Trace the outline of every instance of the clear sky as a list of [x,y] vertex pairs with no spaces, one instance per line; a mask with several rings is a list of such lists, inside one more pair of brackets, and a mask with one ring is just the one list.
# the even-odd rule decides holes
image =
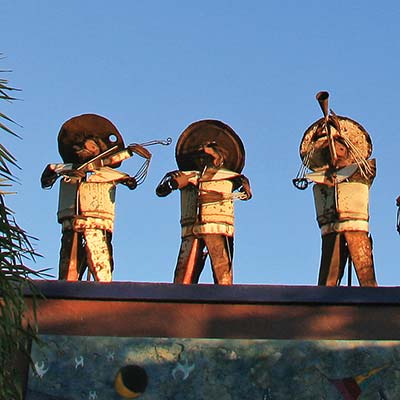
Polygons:
[[[22,184],[14,186],[18,194],[9,197],[8,203],[16,213],[19,224],[38,240],[34,245],[42,255],[33,268],[48,268],[57,277],[60,228],[56,220],[58,183],[49,192],[40,188],[40,175],[47,163],[61,161],[57,148],[57,134],[63,122],[78,114],[95,113],[108,117],[118,128],[127,144],[171,137],[175,140],[170,147],[152,147],[153,158],[147,180],[134,191],[118,186],[114,249],[116,267],[113,280],[151,282],[171,282],[180,243],[179,192],[159,199],[154,190],[165,172],[175,169],[174,148],[180,133],[192,122],[208,118],[221,120],[231,126],[241,137],[246,149],[246,165],[243,172],[251,180],[254,196],[249,202],[236,202],[236,224],[234,274],[234,283],[302,285],[314,285],[317,281],[320,253],[320,232],[315,219],[312,190],[298,191],[291,182],[300,167],[299,144],[305,129],[322,115],[314,94],[321,90],[330,91],[330,106],[337,114],[347,116],[361,123],[370,134],[374,146],[373,155],[377,160],[377,176],[370,192],[370,230],[374,240],[375,267],[379,285],[400,285],[400,238],[396,230],[396,198],[400,191],[398,175],[399,130],[400,4],[394,0],[375,2],[357,1],[233,0],[146,0],[94,1],[14,0],[2,3],[1,69],[13,70],[5,75],[12,85],[22,90],[18,95],[21,101],[2,105],[2,109],[23,127],[14,127],[22,141],[2,135],[1,141],[15,154],[22,169],[16,172]],[[119,169],[134,174],[142,160],[131,158]],[[200,282],[213,282],[208,263]]]

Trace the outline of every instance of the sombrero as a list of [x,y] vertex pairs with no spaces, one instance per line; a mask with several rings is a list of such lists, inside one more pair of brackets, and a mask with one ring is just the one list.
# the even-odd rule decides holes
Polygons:
[[124,146],[123,138],[113,123],[104,117],[94,114],[83,114],[70,119],[63,124],[58,135],[58,147],[60,155],[65,163],[79,163],[83,161],[78,158],[76,151],[76,146],[80,146],[88,139],[101,139],[105,146],[104,151],[113,147],[117,146],[116,150],[122,150]]
[[240,138],[231,127],[220,121],[208,119],[195,122],[188,126],[181,134],[176,145],[175,152],[176,161],[180,170],[192,170],[196,169],[193,159],[198,153],[200,146],[213,143],[220,149],[224,156],[224,168],[240,173],[244,167],[245,161],[245,150],[242,142]]
[[[340,126],[340,132],[337,131],[333,124],[330,124],[331,133],[335,140],[342,139],[344,143],[350,144],[349,149],[350,151],[349,162],[357,162],[357,159],[368,159],[372,152],[372,143],[369,135],[365,128],[355,121],[347,117],[339,116],[334,115],[336,120]],[[327,137],[319,134],[324,124],[325,119],[321,118],[310,126],[305,132],[300,144],[300,156],[304,165],[310,169],[316,171],[328,168],[323,150],[327,145]]]

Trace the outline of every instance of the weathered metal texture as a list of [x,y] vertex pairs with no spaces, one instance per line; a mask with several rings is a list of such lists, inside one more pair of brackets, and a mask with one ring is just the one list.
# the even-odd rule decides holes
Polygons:
[[[114,226],[115,204],[115,184],[113,180],[124,174],[107,167],[105,173],[101,175],[101,168],[98,173],[92,174],[87,181],[78,182],[69,178],[63,178],[61,185],[58,218],[62,224],[64,237],[61,242],[59,269],[59,279],[74,280],[81,279],[86,266],[95,280],[110,282],[113,265],[112,255],[111,234]],[[103,178],[107,182],[101,182]]]
[[[305,132],[301,141],[300,148],[300,156],[303,162],[307,162],[307,167],[314,171],[324,170],[330,166],[326,156],[328,143],[327,134],[322,132],[325,119],[321,118],[310,126]],[[334,126],[330,127],[333,139],[343,137],[349,140],[358,151],[357,154],[358,158],[368,159],[372,152],[372,143],[369,135],[365,128],[355,121],[347,117],[340,116],[336,116],[340,126],[340,132],[337,131]],[[349,154],[348,160],[348,164],[356,162],[353,154]]]
[[[217,224],[220,223],[233,226],[234,222],[234,214],[233,201],[231,195],[233,191],[233,182],[230,180],[219,180],[212,176],[210,180],[203,178],[200,180],[199,189],[199,217],[200,223],[213,223]],[[204,233],[222,233],[220,232],[209,232],[205,231]]]
[[113,263],[112,256],[111,233],[113,229],[113,218],[106,218],[84,217],[77,215],[73,217],[65,218],[61,221],[63,234],[61,244],[59,266],[59,279],[63,279],[71,281],[81,279],[87,266],[93,277],[97,280],[110,282],[111,278],[112,267]]
[[322,247],[320,268],[318,284],[330,286],[339,285],[343,276],[346,263],[349,258],[353,263],[360,286],[377,286],[374,269],[371,241],[369,235],[369,212],[368,208],[370,183],[352,181],[353,177],[349,177],[349,181],[345,181],[332,186],[320,184],[315,184],[313,189],[318,223],[321,229],[322,241]]
[[112,270],[113,266],[111,244],[105,230],[95,228],[95,229],[87,228],[83,230],[83,235],[85,239],[85,243],[87,262],[90,272],[95,280],[101,282],[110,282],[112,279]]
[[[214,283],[221,285],[231,285],[233,281],[232,259],[233,255],[233,238],[222,235],[213,234],[199,236],[191,235],[183,238],[180,249],[174,276],[174,283],[191,284],[198,283],[200,275],[204,267],[205,260],[207,253],[210,257],[213,274]],[[206,246],[209,253],[203,252]]]
[[202,120],[193,123],[186,128],[180,136],[176,145],[175,152],[176,159],[179,169],[185,171],[198,169],[193,157],[198,156],[201,146],[214,142],[223,153],[224,161],[224,167],[235,172],[241,172],[245,163],[245,152],[243,144],[240,138],[231,127],[220,121],[216,120]]
[[60,186],[58,204],[58,210],[57,214],[58,222],[61,223],[66,219],[71,219],[77,215],[77,210],[78,206],[77,202],[79,183],[80,185],[80,179],[76,178],[71,179],[71,178],[63,177],[60,182]]
[[[233,200],[236,198],[244,200],[251,198],[251,189],[247,178],[240,174],[244,166],[245,156],[243,144],[235,132],[228,126],[220,121],[212,120],[204,120],[193,123],[183,132],[178,140],[175,151],[177,164],[180,170],[167,173],[161,181],[156,190],[157,195],[161,197],[167,196],[174,190],[180,189],[181,195],[181,234],[182,240],[174,276],[174,282],[187,284],[198,282],[207,255],[210,256],[213,271],[214,283],[225,285],[232,285],[232,267],[234,224],[234,209]],[[204,253],[205,246],[209,252]],[[237,189],[240,193],[232,193]]]
[[[115,210],[115,196],[116,188],[114,182],[104,182],[100,183],[86,182],[81,182],[79,189],[79,208],[80,212],[79,215],[84,218],[82,219],[87,221],[87,217],[91,217],[103,221],[111,221],[111,227],[114,222]],[[101,226],[97,227],[101,229],[106,229]]]
[[234,209],[232,197],[233,185],[231,180],[223,180],[219,179],[215,180],[211,177],[210,181],[202,177],[197,188],[190,185],[181,189],[181,215],[182,237],[190,235],[213,234],[221,234],[229,236],[233,236],[234,232]]
[[365,232],[352,232],[348,231],[344,233],[347,245],[357,276],[360,286],[377,286],[377,283],[375,275],[374,266],[371,237]]
[[63,230],[61,242],[59,265],[59,279],[63,280],[74,281],[79,279],[81,267],[86,264],[86,256],[83,242],[83,238],[81,234],[69,228]]
[[59,152],[64,162],[69,163],[79,164],[92,158],[90,155],[87,159],[82,159],[77,153],[77,149],[84,146],[87,139],[94,139],[100,147],[101,152],[116,146],[116,150],[122,150],[124,146],[123,138],[113,123],[106,118],[95,114],[83,114],[70,119],[63,124],[58,135],[58,142]]
[[[182,283],[186,284],[197,283],[204,266],[207,253],[202,253],[206,246],[211,262],[215,284],[233,284],[232,260],[233,254],[233,243],[234,225],[233,204],[232,200],[224,200],[216,202],[201,202],[201,193],[199,202],[199,191],[203,187],[200,183],[200,188],[188,187],[181,189],[181,207],[183,214],[181,219],[182,241],[174,276],[174,283]],[[207,190],[214,189],[215,194],[220,194],[222,184],[226,190],[228,186],[231,194],[232,185],[231,181],[217,181],[215,186],[208,186]]]
[[[134,177],[114,169],[120,165],[122,161],[130,157],[138,148],[142,149],[142,145],[132,145],[125,149],[122,137],[116,128],[107,118],[94,114],[83,114],[70,119],[63,124],[58,135],[58,142],[60,155],[67,164],[49,164],[44,171],[44,183],[42,178],[42,187],[51,187],[58,176],[62,176],[60,187],[60,192],[58,214],[58,220],[62,225],[63,237],[61,241],[59,272],[59,278],[69,280],[82,279],[85,269],[88,268],[93,279],[107,282],[111,281],[111,274],[113,267],[111,236],[114,226],[116,183],[124,183],[131,189],[135,188],[137,184]],[[143,149],[145,158],[150,158],[152,154]]]
[[[305,189],[310,181],[314,183],[313,191],[318,224],[321,230],[322,240],[322,249],[318,284],[330,286],[339,285],[344,273],[346,262],[349,261],[349,270],[353,262],[361,286],[377,286],[374,270],[371,241],[368,235],[369,227],[369,189],[374,179],[376,172],[375,160],[368,160],[372,152],[372,143],[368,132],[357,122],[349,118],[336,115],[328,106],[329,92],[319,92],[316,97],[325,116],[312,124],[304,133],[300,146],[300,156],[303,164],[298,175],[293,182],[298,189]],[[312,169],[313,173],[304,173],[308,169]]]
[[360,286],[377,286],[373,261],[371,240],[367,232],[355,231],[347,231],[342,233],[333,233],[322,236],[322,248],[321,261],[318,282],[319,285],[332,286],[338,286],[343,278],[345,266],[350,254]]
[[182,239],[174,275],[174,283],[190,284],[198,282],[201,273],[204,267],[205,259],[203,252],[204,246],[200,246],[200,240],[194,236],[190,235]]
[[358,182],[342,182],[334,186],[319,184],[314,185],[313,190],[318,223],[321,229],[321,234],[323,235],[334,232],[355,231],[363,231],[368,232],[368,227],[369,213],[368,209],[369,201],[369,185]]

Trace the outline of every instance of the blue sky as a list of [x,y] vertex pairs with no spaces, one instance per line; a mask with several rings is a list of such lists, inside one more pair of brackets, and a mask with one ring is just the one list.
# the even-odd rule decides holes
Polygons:
[[[360,1],[226,1],[153,1],[123,0],[116,2],[102,1],[13,1],[2,5],[2,69],[13,70],[5,75],[12,85],[22,90],[18,95],[21,101],[2,105],[2,110],[22,126],[14,128],[23,141],[2,135],[1,141],[15,154],[22,169],[16,172],[22,182],[8,201],[22,227],[38,239],[34,246],[44,257],[38,259],[35,268],[50,268],[50,272],[57,275],[60,228],[56,220],[58,184],[49,192],[41,189],[39,178],[46,163],[61,161],[57,148],[57,135],[62,123],[73,116],[90,112],[108,117],[118,128],[127,144],[171,136],[174,141],[170,147],[152,147],[153,158],[147,180],[134,192],[118,187],[114,247],[116,268],[113,280],[156,282],[171,282],[180,241],[179,212],[179,193],[174,193],[165,199],[156,197],[154,190],[165,172],[175,169],[174,146],[181,132],[192,122],[207,118],[218,119],[230,125],[241,137],[246,149],[246,165],[243,172],[251,180],[254,196],[249,202],[236,202],[236,224],[234,274],[234,283],[302,285],[314,285],[317,280],[320,252],[320,233],[315,218],[312,190],[297,191],[290,182],[300,167],[299,146],[304,130],[322,115],[314,94],[321,90],[330,91],[330,106],[337,114],[347,116],[361,123],[371,135],[377,166],[377,176],[370,192],[370,228],[374,241],[375,268],[379,285],[396,286],[400,283],[400,238],[396,230],[396,198],[400,191],[398,181],[399,117],[400,25],[400,4],[395,1],[370,2]],[[140,159],[129,159],[119,169],[129,173],[136,172]],[[204,283],[212,282],[208,264],[200,280]]]

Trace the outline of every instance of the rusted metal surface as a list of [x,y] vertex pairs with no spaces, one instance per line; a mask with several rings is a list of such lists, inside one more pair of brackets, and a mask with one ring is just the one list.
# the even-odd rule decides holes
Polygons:
[[358,182],[342,182],[334,186],[330,186],[318,184],[314,185],[313,189],[317,218],[318,223],[321,230],[321,234],[324,235],[334,232],[359,231],[368,232],[368,228],[369,214],[368,210],[369,198],[369,189],[368,185]]
[[[331,165],[331,161],[327,157],[327,142],[326,132],[324,132],[324,125],[325,119],[321,118],[310,126],[305,132],[301,141],[300,148],[300,155],[303,162],[309,157],[309,163],[310,169],[314,171],[323,170],[327,168]],[[336,116],[340,128],[339,132],[334,126],[330,126],[332,138],[336,138],[343,135],[354,144],[358,151],[358,156],[368,160],[372,152],[372,144],[370,136],[363,126],[357,122],[347,117],[341,116]],[[347,158],[349,164],[356,162],[357,157],[354,153]],[[311,149],[314,151],[310,158]]]
[[318,283],[320,285],[334,286],[338,284],[343,277],[345,268],[349,255],[351,255],[352,262],[354,263],[355,269],[358,279],[362,286],[376,286],[376,280],[374,270],[371,266],[373,266],[372,251],[372,245],[371,240],[367,232],[357,231],[348,231],[340,233],[333,233],[322,236],[322,249],[321,262]]
[[58,149],[64,163],[80,164],[87,161],[93,157],[87,149],[85,151],[85,143],[89,140],[96,138],[96,143],[100,144],[100,151],[103,152],[116,146],[116,150],[121,151],[125,147],[123,139],[120,133],[113,123],[106,118],[93,114],[84,114],[70,119],[63,124],[58,135]]
[[244,167],[245,163],[245,150],[242,142],[240,138],[232,128],[223,122],[216,120],[201,120],[190,124],[181,134],[176,145],[175,152],[176,159],[179,169],[184,171],[197,169],[198,165],[195,160],[198,156],[202,146],[208,144],[217,143],[220,149],[223,153],[225,168],[240,173]]
[[[168,172],[161,181],[156,190],[157,195],[161,197],[167,196],[174,190],[180,189],[181,195],[181,234],[182,240],[174,276],[174,282],[188,284],[197,283],[204,266],[207,255],[209,254],[213,271],[214,283],[224,285],[229,285],[233,283],[233,262],[234,210],[234,199],[248,200],[252,197],[249,181],[241,172],[244,166],[245,156],[243,144],[237,134],[228,126],[220,121],[212,120],[204,120],[193,123],[185,129],[178,140],[175,151],[177,164],[180,170]],[[203,252],[206,247],[208,252]]]
[[[372,150],[372,145],[370,137],[366,130],[358,123],[346,117],[338,116],[332,111],[328,111],[328,101],[329,93],[320,91],[317,95],[324,117],[313,124],[307,129],[303,136],[300,147],[300,156],[302,160],[302,166],[297,177],[292,181],[298,189],[305,189],[310,181],[314,183],[313,191],[318,224],[321,230],[322,242],[322,249],[320,269],[318,284],[330,286],[339,285],[343,276],[346,263],[354,266],[360,286],[377,286],[374,269],[371,240],[369,236],[369,191],[376,174],[375,160],[369,160]],[[307,169],[315,171],[307,174]]]
[[[86,269],[89,277],[97,281],[111,282],[112,278],[113,262],[111,240],[114,224],[116,186],[121,183],[132,190],[144,180],[152,154],[140,144],[132,144],[125,148],[122,137],[115,126],[106,118],[93,114],[84,114],[70,119],[63,124],[58,135],[59,152],[65,164],[49,164],[42,173],[41,182],[43,188],[51,188],[57,179],[61,176],[59,206],[57,215],[58,221],[62,226],[62,235],[59,268],[59,279],[72,280],[82,279]],[[135,152],[146,160],[136,175],[132,176],[114,169],[123,161],[131,157]]]

